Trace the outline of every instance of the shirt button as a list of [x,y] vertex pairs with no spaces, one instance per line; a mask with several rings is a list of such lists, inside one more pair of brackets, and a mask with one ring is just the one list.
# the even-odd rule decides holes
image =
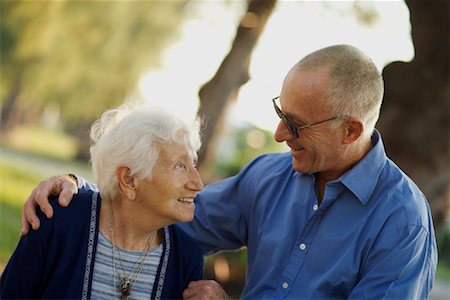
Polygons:
[[285,289],[287,289],[289,286],[290,285],[286,282],[283,282],[282,287]]
[[299,245],[300,250],[304,251],[306,248],[306,244],[302,243]]
[[316,204],[314,204],[313,209],[315,211],[319,210],[318,209],[318,205]]

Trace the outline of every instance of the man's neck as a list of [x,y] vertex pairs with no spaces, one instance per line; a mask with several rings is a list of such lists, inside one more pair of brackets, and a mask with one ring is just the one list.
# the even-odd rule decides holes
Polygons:
[[325,193],[325,188],[327,183],[331,181],[335,180],[340,177],[362,160],[373,147],[371,140],[370,139],[362,143],[353,145],[353,147],[348,150],[348,153],[345,153],[345,157],[347,157],[342,160],[345,162],[342,167],[337,170],[320,172],[316,176],[316,188],[319,205],[322,201]]

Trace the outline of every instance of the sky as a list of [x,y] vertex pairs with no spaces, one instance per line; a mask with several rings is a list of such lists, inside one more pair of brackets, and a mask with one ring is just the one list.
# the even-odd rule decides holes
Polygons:
[[[358,1],[360,11],[376,11],[371,24],[360,22],[353,10],[354,1],[278,1],[275,10],[267,23],[253,54],[250,69],[251,80],[241,88],[236,102],[230,109],[227,119],[229,123],[249,122],[263,129],[274,131],[279,121],[273,110],[271,99],[279,94],[284,76],[293,65],[305,55],[317,49],[334,44],[351,44],[359,48],[371,57],[380,70],[387,64],[393,61],[410,61],[414,54],[410,33],[409,12],[404,1]],[[198,108],[198,91],[203,84],[212,78],[231,46],[240,19],[245,11],[245,1],[195,1],[188,13],[193,16],[184,25],[180,39],[165,51],[160,68],[151,70],[142,77],[139,86],[142,95],[149,101],[165,107],[188,121],[194,119]]]

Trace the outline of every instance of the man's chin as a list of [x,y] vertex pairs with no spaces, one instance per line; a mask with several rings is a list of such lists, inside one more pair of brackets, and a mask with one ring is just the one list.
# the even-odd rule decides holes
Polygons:
[[307,168],[305,168],[304,164],[300,161],[294,157],[292,157],[292,166],[295,171],[301,173],[307,173]]

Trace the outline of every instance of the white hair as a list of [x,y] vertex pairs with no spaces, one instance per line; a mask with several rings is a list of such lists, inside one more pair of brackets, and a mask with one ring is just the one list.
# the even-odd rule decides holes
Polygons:
[[296,68],[310,70],[317,67],[326,66],[330,67],[330,71],[329,80],[327,84],[326,98],[336,116],[349,116],[361,119],[365,125],[365,134],[370,137],[378,120],[383,96],[384,88],[383,80],[381,75],[371,58],[355,47],[348,45],[335,45],[320,49],[306,56],[296,64]]
[[123,105],[117,108],[105,111],[99,119],[92,124],[90,133],[91,141],[90,153],[94,176],[102,194],[108,197],[113,197],[118,191],[117,179],[115,175],[116,168],[121,165],[126,165],[130,167],[131,173],[141,179],[150,178],[153,167],[159,155],[159,148],[154,142],[184,144],[196,159],[196,153],[201,145],[199,131],[200,126],[197,120],[190,127],[175,115],[160,108],[141,103],[132,103]]

